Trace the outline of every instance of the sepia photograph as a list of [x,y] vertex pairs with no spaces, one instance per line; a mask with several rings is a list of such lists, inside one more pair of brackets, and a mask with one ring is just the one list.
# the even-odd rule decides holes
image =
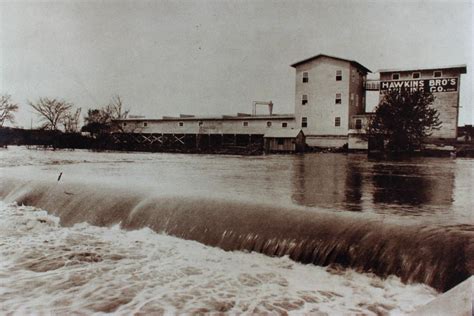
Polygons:
[[0,315],[424,315],[474,316],[474,77],[474,1],[467,0],[0,0]]

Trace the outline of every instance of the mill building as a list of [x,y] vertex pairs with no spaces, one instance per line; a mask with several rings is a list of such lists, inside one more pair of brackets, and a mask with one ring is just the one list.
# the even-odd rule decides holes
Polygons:
[[[468,72],[466,65],[433,68],[389,69],[379,70],[379,79],[367,80],[367,74],[372,72],[357,61],[320,54],[295,63],[291,65],[295,70],[295,96],[294,113],[284,114],[274,113],[272,101],[253,101],[252,113],[238,113],[234,115],[210,116],[180,115],[176,117],[164,116],[160,118],[130,118],[116,121],[122,132],[114,134],[114,140],[118,143],[125,141],[158,147],[167,145],[183,146],[260,146],[268,151],[300,151],[304,146],[313,147],[341,147],[346,146],[350,149],[367,149],[368,145],[364,135],[371,113],[366,111],[366,91],[378,92],[380,100],[386,91],[399,88],[426,89],[434,94],[435,100],[432,105],[439,113],[442,124],[440,129],[433,132],[429,141],[456,141],[457,133],[461,74]],[[257,106],[268,107],[268,114],[257,114]]]

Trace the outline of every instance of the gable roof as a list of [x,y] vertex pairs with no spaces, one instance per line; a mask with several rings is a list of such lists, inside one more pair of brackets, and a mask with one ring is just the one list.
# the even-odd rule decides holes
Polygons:
[[311,61],[319,58],[324,57],[339,60],[348,62],[362,70],[366,72],[371,73],[371,71],[367,68],[356,61],[352,60],[345,59],[333,56],[323,54],[319,54],[314,56],[295,63],[290,66],[292,67],[296,67],[300,65]]
[[271,130],[264,134],[264,138],[296,138],[299,134],[300,132],[303,133],[301,129],[273,129],[275,130]]

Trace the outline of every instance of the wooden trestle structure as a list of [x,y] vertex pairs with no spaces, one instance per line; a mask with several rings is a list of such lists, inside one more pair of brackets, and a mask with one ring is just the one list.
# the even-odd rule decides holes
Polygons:
[[263,135],[259,134],[165,134],[143,133],[112,133],[110,139],[112,147],[120,149],[151,151],[183,151],[206,150],[213,149],[217,150],[222,149],[263,150],[264,140]]

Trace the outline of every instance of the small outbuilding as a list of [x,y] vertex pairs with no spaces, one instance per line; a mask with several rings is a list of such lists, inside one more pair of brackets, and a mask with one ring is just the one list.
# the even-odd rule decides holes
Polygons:
[[266,153],[273,152],[303,152],[305,148],[305,135],[301,129],[279,129],[277,130],[271,130],[267,132],[264,136],[264,148]]

